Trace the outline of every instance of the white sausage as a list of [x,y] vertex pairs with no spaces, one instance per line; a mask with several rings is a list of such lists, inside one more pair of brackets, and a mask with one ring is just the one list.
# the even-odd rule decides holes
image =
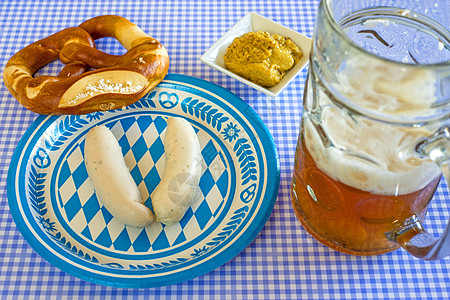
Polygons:
[[106,126],[96,126],[89,131],[86,137],[84,151],[86,168],[91,182],[99,199],[111,214],[121,222],[126,225],[137,227],[147,227],[153,220],[154,216],[150,209],[144,205],[138,188],[129,171],[124,160],[120,146],[111,131]]
[[199,142],[196,134],[189,122],[182,118],[178,118],[170,117],[167,122],[167,127],[164,141],[164,145],[166,158],[164,172],[161,181],[154,191],[151,195],[153,210],[157,220],[167,225],[173,224],[180,221],[189,207],[196,201],[199,195],[199,183],[202,170],[202,157]]

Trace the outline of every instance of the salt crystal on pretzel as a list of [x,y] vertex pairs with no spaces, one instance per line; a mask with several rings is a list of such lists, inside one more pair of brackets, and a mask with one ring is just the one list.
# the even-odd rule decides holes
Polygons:
[[[17,52],[6,64],[3,74],[5,84],[16,99],[29,110],[42,114],[84,114],[101,110],[119,109],[135,102],[141,98],[160,82],[168,72],[169,58],[166,50],[163,45],[148,35],[137,26],[123,17],[111,15],[106,15],[93,18],[84,22],[78,27],[68,28],[36,42]],[[123,55],[113,55],[107,54],[95,48],[94,40],[105,37],[114,37],[129,51]],[[58,76],[40,76],[33,79],[33,74],[41,67],[58,58],[66,65]]]

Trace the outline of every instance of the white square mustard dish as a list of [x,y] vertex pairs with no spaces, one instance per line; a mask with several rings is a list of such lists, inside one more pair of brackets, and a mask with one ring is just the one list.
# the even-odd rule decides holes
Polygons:
[[[258,90],[271,97],[276,97],[302,70],[307,65],[311,48],[311,38],[301,34],[280,24],[255,13],[251,12],[245,16],[230,29],[201,56],[201,61],[210,66]],[[295,64],[285,75],[281,81],[275,86],[268,88],[263,87],[244,78],[230,71],[225,66],[223,55],[224,56],[228,47],[236,37],[239,37],[248,32],[256,32],[259,31],[264,31],[290,38],[303,52],[303,56],[300,61]]]

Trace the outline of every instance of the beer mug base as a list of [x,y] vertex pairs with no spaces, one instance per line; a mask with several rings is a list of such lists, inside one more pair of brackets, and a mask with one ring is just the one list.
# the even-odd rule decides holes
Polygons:
[[296,158],[291,188],[291,200],[294,212],[304,229],[319,242],[333,249],[343,253],[362,256],[384,254],[398,249],[400,245],[386,238],[386,233],[406,225],[411,215],[416,215],[422,222],[427,212],[427,205],[434,193],[440,181],[440,176],[431,181],[425,188],[407,195],[376,195],[368,192],[362,191],[333,180],[319,170],[304,147],[304,143],[300,143],[297,153],[302,153]]
[[301,224],[304,229],[315,239],[319,242],[328,247],[335,250],[345,254],[360,256],[369,256],[385,254],[396,250],[401,247],[398,244],[392,243],[393,246],[388,248],[370,251],[360,251],[352,249],[346,248],[342,245],[336,242],[331,241],[314,230],[308,223],[305,219],[301,208],[298,200],[294,194],[295,193],[293,188],[291,188],[291,200],[293,208],[297,218]]

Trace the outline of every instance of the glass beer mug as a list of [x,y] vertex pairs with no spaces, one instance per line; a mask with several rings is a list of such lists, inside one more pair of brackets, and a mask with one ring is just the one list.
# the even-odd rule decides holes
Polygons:
[[[323,0],[319,7],[315,28],[307,82],[305,88],[301,129],[297,146],[291,194],[294,210],[303,227],[317,240],[335,250],[354,255],[372,255],[386,253],[402,247],[415,256],[427,260],[444,258],[450,251],[450,225],[439,239],[428,234],[422,225],[429,203],[443,174],[449,186],[450,168],[450,33],[441,22],[448,22],[449,1],[416,1],[418,11],[413,11],[410,1],[343,1]],[[396,7],[389,7],[389,3],[395,3]],[[401,8],[402,3],[410,7]]]

